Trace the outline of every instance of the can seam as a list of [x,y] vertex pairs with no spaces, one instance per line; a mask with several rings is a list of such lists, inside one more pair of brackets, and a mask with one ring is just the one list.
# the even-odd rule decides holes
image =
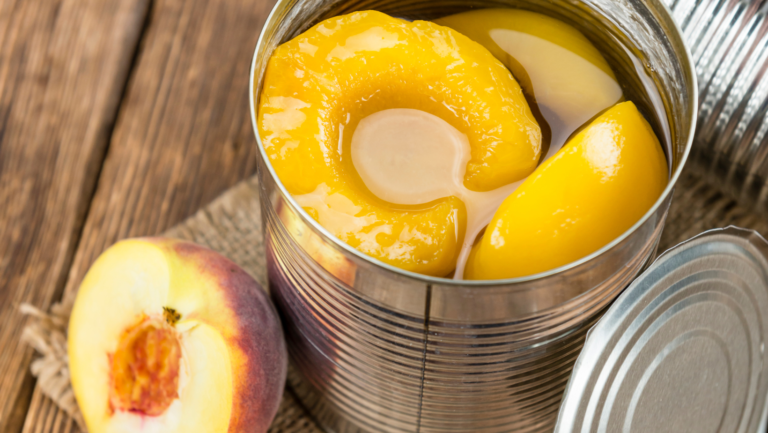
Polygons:
[[430,313],[431,305],[432,285],[428,284],[426,287],[426,293],[424,317],[423,347],[422,352],[422,362],[419,394],[418,401],[417,422],[416,433],[420,433],[421,425],[423,403],[425,375],[426,371],[427,351],[429,336]]

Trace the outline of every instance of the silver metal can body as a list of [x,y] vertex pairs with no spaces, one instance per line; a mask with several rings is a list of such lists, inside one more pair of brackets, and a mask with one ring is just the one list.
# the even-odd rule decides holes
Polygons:
[[672,11],[674,19],[679,23],[691,52],[698,76],[700,104],[698,118],[698,127],[691,155],[691,166],[712,184],[721,188],[744,204],[764,214],[768,214],[768,2],[756,0],[665,0]]
[[254,123],[266,63],[274,48],[326,17],[372,8],[399,17],[429,19],[477,7],[519,7],[552,15],[577,25],[600,48],[616,71],[640,69],[656,93],[627,95],[630,100],[640,100],[666,114],[664,128],[671,182],[651,210],[633,227],[605,248],[579,261],[548,272],[514,280],[482,281],[457,281],[409,273],[371,259],[333,237],[296,204],[280,182],[262,149],[259,170],[270,285],[273,297],[283,317],[292,361],[303,379],[294,384],[296,393],[321,424],[330,431],[433,432],[443,431],[508,432],[547,431],[553,428],[566,382],[591,324],[652,258],[662,230],[674,186],[690,148],[696,113],[696,78],[681,36],[664,6],[655,0],[488,1],[372,0],[279,0],[265,25],[252,64],[251,110]]

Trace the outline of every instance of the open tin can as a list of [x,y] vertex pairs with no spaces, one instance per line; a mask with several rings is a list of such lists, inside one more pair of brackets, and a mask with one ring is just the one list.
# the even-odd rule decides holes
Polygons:
[[[292,362],[302,377],[294,391],[325,429],[339,433],[356,431],[439,432],[445,431],[502,432],[550,431],[554,428],[565,388],[588,331],[610,304],[653,259],[676,182],[690,149],[695,125],[697,101],[696,75],[681,35],[665,5],[656,0],[476,0],[279,0],[264,26],[251,67],[251,111],[260,151],[259,174],[271,293],[283,317]],[[626,97],[665,114],[655,121],[664,125],[660,139],[665,144],[671,180],[655,204],[633,227],[602,249],[578,261],[544,273],[516,279],[485,281],[459,281],[410,273],[372,259],[336,239],[299,207],[279,180],[262,147],[255,120],[266,64],[274,49],[325,18],[370,8],[407,19],[431,19],[474,8],[513,7],[544,13],[576,26],[602,51],[617,74],[635,78],[650,93],[636,94],[625,88]]]

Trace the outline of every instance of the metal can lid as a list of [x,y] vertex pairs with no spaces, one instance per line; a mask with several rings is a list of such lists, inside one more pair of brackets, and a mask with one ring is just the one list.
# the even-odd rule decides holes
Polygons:
[[768,412],[766,397],[768,390],[768,360],[764,343],[768,335],[768,242],[755,231],[729,227],[703,233],[667,251],[627,288],[590,332],[570,378],[558,417],[556,432],[746,432],[765,431]]

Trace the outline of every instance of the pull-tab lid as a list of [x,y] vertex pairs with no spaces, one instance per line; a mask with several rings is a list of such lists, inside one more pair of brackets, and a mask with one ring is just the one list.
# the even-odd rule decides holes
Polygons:
[[754,231],[730,227],[706,232],[666,252],[627,288],[590,332],[570,379],[558,418],[555,432],[655,432],[764,432],[766,427],[768,382],[768,361],[764,343],[768,335],[768,242]]

